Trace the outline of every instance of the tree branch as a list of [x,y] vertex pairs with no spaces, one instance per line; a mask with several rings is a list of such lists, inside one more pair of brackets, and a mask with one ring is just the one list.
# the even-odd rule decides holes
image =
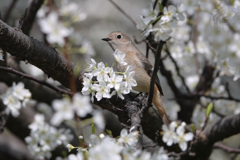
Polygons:
[[147,106],[150,107],[152,104],[152,100],[154,92],[155,78],[156,80],[158,70],[159,68],[159,66],[161,58],[161,53],[163,46],[165,42],[164,41],[160,41],[158,46],[157,48],[157,52],[155,56],[155,61],[153,73],[151,77],[150,87],[149,91],[148,104]]
[[193,144],[191,152],[194,152],[195,154],[194,156],[187,154],[189,155],[183,155],[183,157],[181,158],[188,159],[192,159],[196,160],[208,159],[212,151],[212,147],[213,147],[215,142],[220,141],[224,139],[234,135],[240,133],[240,114],[236,114],[238,115],[232,115],[221,119],[215,123],[206,127],[206,128],[200,135],[198,142],[197,142],[194,144]]
[[230,153],[236,153],[240,154],[240,149],[238,148],[233,148],[220,143],[215,143],[214,146],[214,148],[218,148]]
[[12,11],[16,4],[17,0],[12,0],[12,1],[7,10],[3,18],[3,21],[6,22],[7,22],[10,15]]
[[138,131],[138,141],[136,145],[137,150],[138,149],[142,149],[143,148],[143,144],[142,140],[143,136],[143,132],[141,124],[142,120],[140,119],[142,119],[142,115],[141,115],[142,113],[140,109],[141,105],[141,103],[139,102],[142,97],[140,98],[138,97],[140,96],[136,97],[133,101],[129,101],[126,105],[128,114],[129,119],[130,117],[131,124],[131,128],[130,132],[137,131]]
[[69,79],[73,74],[73,65],[63,57],[54,49],[50,47],[48,47],[44,44],[32,38],[30,38],[21,32],[14,29],[6,24],[2,21],[0,19],[0,48],[10,53],[14,56],[15,56],[19,59],[25,61],[27,61],[32,64],[43,70],[44,74],[45,73],[54,79],[56,79],[65,86],[69,88]]
[[112,0],[109,0],[110,3],[112,3],[112,5],[118,9],[124,16],[128,19],[136,26],[136,22],[132,19],[130,15],[129,15],[120,7]]
[[176,61],[172,56],[168,48],[167,47],[166,52],[167,54],[173,63],[175,67],[177,74],[180,78],[182,82],[183,86],[184,86],[188,93],[190,93],[190,89],[189,88],[186,84],[184,77],[181,75],[179,66],[178,65]]
[[228,116],[218,121],[213,125],[211,127],[207,128],[206,129],[205,133],[207,137],[210,144],[212,144],[216,142],[224,139],[236,134],[240,133],[240,114],[238,114],[234,115]]
[[22,20],[22,24],[21,28],[22,32],[26,34],[27,35],[29,35],[29,33],[31,29],[35,19],[37,12],[41,6],[43,4],[44,0],[32,0],[32,1],[29,7],[26,12],[26,16],[24,16]]
[[71,95],[73,94],[69,91],[62,89],[51,84],[46,82],[46,81],[39,80],[31,76],[16,70],[12,69],[13,68],[4,67],[0,66],[0,70],[1,70],[12,73],[21,77],[29,79],[45,86],[51,89],[52,89],[57,92],[63,94]]

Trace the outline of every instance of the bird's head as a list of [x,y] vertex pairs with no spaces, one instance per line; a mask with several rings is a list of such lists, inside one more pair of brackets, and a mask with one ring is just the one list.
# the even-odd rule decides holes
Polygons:
[[112,44],[112,46],[114,50],[117,49],[121,50],[121,49],[125,48],[131,44],[131,39],[126,35],[125,34],[118,31],[116,31],[111,33],[107,36],[108,37],[101,39],[105,41],[107,41],[111,46]]

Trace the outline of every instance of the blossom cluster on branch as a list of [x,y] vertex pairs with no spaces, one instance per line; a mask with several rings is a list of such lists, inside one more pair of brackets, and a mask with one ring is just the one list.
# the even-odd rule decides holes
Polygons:
[[29,101],[31,97],[31,92],[27,89],[24,88],[24,83],[20,82],[16,84],[15,81],[12,86],[13,87],[8,88],[8,89],[5,94],[1,95],[1,99],[2,99],[4,105],[8,106],[7,107],[5,110],[6,113],[9,114],[13,115],[14,117],[18,117],[20,113],[19,112],[22,107],[25,107],[27,102],[29,102]]
[[[82,91],[83,95],[87,95],[91,94],[91,100],[93,101],[95,96],[97,99],[97,101],[99,101],[103,98],[110,98],[114,95],[118,96],[122,99],[124,99],[124,94],[128,94],[133,89],[131,88],[137,86],[136,80],[134,78],[135,73],[132,69],[134,68],[130,65],[127,66],[125,72],[115,72],[112,67],[108,67],[102,62],[101,62],[97,64],[95,60],[91,59],[89,63],[89,67],[86,69],[87,73],[84,73],[83,86]],[[114,56],[116,60],[119,64],[127,65],[128,64],[124,61],[125,55],[126,54],[117,50],[114,52]]]
[[62,145],[66,145],[73,139],[73,135],[71,134],[70,129],[65,129],[61,128],[59,129],[53,126],[52,126],[46,122],[45,121],[44,115],[39,114],[35,114],[34,120],[29,126],[29,127],[31,131],[29,136],[25,138],[25,140],[28,146],[27,146],[30,152],[36,159],[40,159],[51,158],[52,154],[51,152],[55,150],[58,146]]
[[131,159],[148,160],[160,160],[158,159],[165,160],[170,160],[170,159],[162,147],[157,150],[153,155],[149,152],[136,149],[135,146],[138,140],[138,132],[136,131],[128,133],[129,132],[125,129],[124,128],[121,132],[120,137],[116,139],[108,135],[100,134],[98,137],[95,133],[90,136],[90,140],[91,140],[89,144],[87,144],[88,148],[80,147],[76,147],[69,144],[67,145],[69,149],[69,151],[71,151],[75,149],[79,150],[77,154],[70,154],[68,157],[69,160],[73,160],[77,159],[82,160],[86,158],[90,160],[103,159],[125,160]]

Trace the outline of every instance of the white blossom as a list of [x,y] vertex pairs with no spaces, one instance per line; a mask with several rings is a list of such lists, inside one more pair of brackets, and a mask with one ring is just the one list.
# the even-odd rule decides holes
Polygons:
[[19,116],[19,109],[20,111],[21,107],[25,107],[26,103],[29,102],[31,96],[31,92],[27,89],[24,88],[24,84],[21,82],[20,81],[17,85],[14,81],[13,86],[9,88],[5,94],[1,95],[1,98],[3,102],[3,104],[7,106],[7,109],[6,107],[5,111],[8,115],[10,113],[15,117]]
[[240,58],[240,35],[239,34],[235,34],[234,36],[234,40],[232,42],[229,46],[229,50],[232,52],[233,52],[238,56],[236,57]]
[[62,2],[61,7],[59,11],[61,16],[69,17],[70,19],[73,23],[75,22],[79,22],[85,20],[87,16],[87,14],[80,9],[78,4],[73,2],[70,2],[66,0],[62,0]]
[[162,23],[170,22],[172,20],[176,13],[176,7],[172,5],[170,5],[166,8],[165,6],[163,12],[163,16],[161,18],[161,22],[162,20],[161,24]]
[[125,53],[120,51],[117,49],[116,49],[113,55],[114,55],[116,61],[121,65],[127,65],[127,63],[125,61],[125,56],[126,54]]
[[58,129],[46,123],[44,120],[45,119],[43,115],[39,114],[35,115],[33,123],[29,125],[30,131],[31,129],[30,136],[26,137],[25,140],[28,146],[27,147],[30,152],[34,157],[36,159],[50,159],[51,157],[51,153],[58,145],[65,144],[65,145],[69,143],[69,142],[73,137],[70,132],[70,130],[66,130],[62,128]]
[[169,160],[170,159],[164,150],[163,146],[162,148],[161,146],[160,149],[156,152],[153,154],[152,160]]
[[177,140],[178,143],[180,148],[181,148],[182,151],[186,151],[187,147],[187,142],[192,140],[194,135],[192,134],[194,133],[188,132],[190,133],[185,133],[185,129],[186,123],[184,122],[182,122],[180,126],[179,125],[176,131],[178,137]]
[[13,83],[12,90],[12,92],[13,96],[14,96],[20,100],[24,100],[25,98],[29,99],[31,96],[31,92],[27,89],[24,88],[24,84],[21,82],[17,83],[19,84]]
[[123,79],[123,76],[121,75],[114,74],[116,73],[113,71],[111,72],[110,73],[109,81],[107,85],[111,88],[113,88],[117,91],[120,90],[121,83]]
[[84,117],[88,114],[92,112],[93,108],[92,110],[92,107],[90,103],[90,100],[88,96],[83,96],[78,93],[76,93],[73,97],[73,108],[76,112],[78,116],[83,117]]
[[94,122],[99,129],[102,130],[105,128],[105,121],[103,116],[101,112],[99,111],[95,112],[94,111],[93,118]]
[[133,70],[133,67],[132,66],[128,66],[125,72],[124,73],[124,78],[126,82],[125,85],[126,87],[132,89],[132,87],[138,86],[137,85],[137,83],[135,79],[134,80],[135,71],[131,71]]
[[71,99],[65,98],[61,100],[54,100],[52,104],[54,109],[56,112],[53,116],[51,120],[51,123],[55,125],[59,125],[62,121],[66,120],[70,120],[73,119],[74,115],[73,108],[73,106],[70,100]]
[[94,84],[94,88],[97,92],[96,95],[97,101],[99,101],[103,98],[110,98],[111,96],[109,92],[110,92],[110,87],[107,86],[105,82],[101,81],[101,82],[98,83],[100,84]]
[[163,131],[163,135],[162,139],[164,143],[165,142],[168,146],[170,146],[177,142],[177,135],[175,131],[176,126],[177,128],[177,123],[174,121],[170,123],[169,128],[164,124],[162,127]]
[[125,129],[123,129],[120,134],[120,138],[118,139],[118,143],[129,146],[130,147],[135,146],[138,141],[138,133],[139,135],[138,131],[136,131],[128,133],[129,132]]
[[46,34],[47,34],[47,39],[49,43],[54,44],[56,43],[57,44],[60,46],[62,46],[66,43],[65,42],[64,38],[69,36],[73,31],[74,30],[70,27],[66,27],[58,20],[58,16],[56,12],[50,12],[48,16],[43,18],[39,19],[38,23],[42,32]]
[[120,153],[122,149],[122,146],[118,145],[114,139],[107,137],[106,136],[100,143],[93,147],[89,149],[89,160],[98,160],[109,159],[120,160],[122,159]]
[[93,74],[91,73],[86,73],[84,74],[83,83],[84,87],[83,87],[81,92],[82,92],[83,95],[89,95],[90,93],[94,93],[93,83],[92,78],[93,78]]
[[95,60],[91,58],[89,62],[88,63],[88,69],[87,67],[86,71],[90,72],[94,70],[96,67],[96,61]]
[[[106,67],[103,62],[98,63],[97,64],[95,60],[91,59],[91,61],[89,62],[87,70],[88,72],[84,74],[82,91],[83,95],[87,95],[91,94],[91,100],[93,101],[95,96],[97,98],[97,102],[103,98],[110,98],[114,95],[118,96],[122,99],[124,99],[124,94],[129,94],[133,87],[137,86],[137,82],[134,78],[135,73],[132,66],[127,66],[126,71],[124,72],[115,72],[112,67]],[[120,54],[115,51],[118,63],[120,63],[124,64],[124,56],[125,54],[120,53]]]
[[84,160],[84,157],[82,153],[80,152],[79,151],[76,155],[72,154],[71,153],[68,157],[68,160]]
[[33,123],[30,124],[29,127],[33,132],[36,131],[45,124],[45,119],[44,115],[40,114],[36,114],[34,117],[34,119]]
[[96,76],[98,81],[108,81],[108,77],[109,79],[108,74],[110,70],[110,69],[109,67],[105,67],[104,63],[102,62],[101,62],[97,64],[97,69],[96,69],[92,72],[94,76]]

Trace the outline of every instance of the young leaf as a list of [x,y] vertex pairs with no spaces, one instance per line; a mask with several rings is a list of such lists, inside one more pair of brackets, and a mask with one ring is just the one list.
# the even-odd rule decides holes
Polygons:
[[159,8],[159,12],[162,12],[163,11],[163,7],[160,0],[159,2],[158,0]]
[[206,116],[209,117],[209,116],[212,111],[213,107],[213,103],[212,102],[208,104],[206,111]]
[[96,125],[92,124],[92,134],[95,134],[95,126]]
[[111,137],[113,137],[112,132],[111,130],[106,129],[107,134]]

